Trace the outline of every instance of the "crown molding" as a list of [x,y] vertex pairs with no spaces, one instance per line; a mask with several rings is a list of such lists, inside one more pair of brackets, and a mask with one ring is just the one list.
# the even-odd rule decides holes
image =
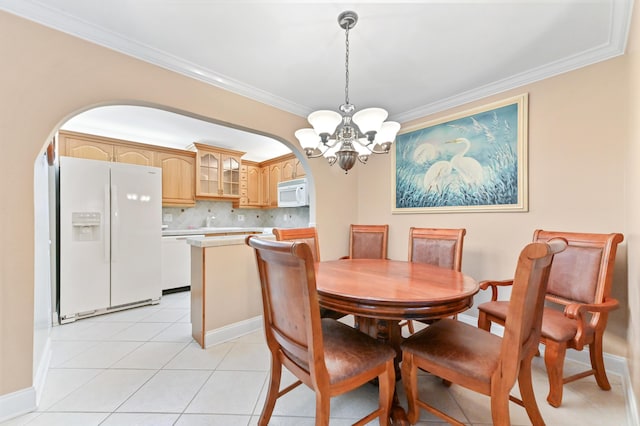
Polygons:
[[309,112],[308,108],[273,94],[218,73],[149,46],[144,44],[133,41],[120,35],[72,16],[63,14],[56,10],[48,7],[42,3],[34,3],[28,0],[0,0],[0,9],[53,29],[110,49],[166,69],[235,93],[297,115],[306,116]]
[[[203,82],[300,116],[305,117],[311,112],[309,108],[200,66],[144,44],[138,43],[74,17],[64,14],[41,3],[37,3],[27,0],[0,0],[0,9],[82,39]],[[612,30],[608,42],[600,46],[505,79],[406,111],[393,113],[391,118],[401,123],[427,116],[529,84],[619,56],[625,52],[634,0],[611,0],[610,26]]]
[[611,31],[608,42],[602,45],[582,52],[508,78],[468,91],[404,112],[394,114],[393,119],[402,123],[427,116],[494,95],[568,72],[625,54],[633,6],[633,0],[611,0],[612,7],[610,17],[610,25]]

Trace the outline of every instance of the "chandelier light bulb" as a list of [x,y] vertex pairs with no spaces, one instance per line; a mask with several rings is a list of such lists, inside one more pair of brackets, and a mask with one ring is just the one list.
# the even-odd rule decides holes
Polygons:
[[375,142],[380,144],[388,142],[392,143],[394,141],[397,134],[401,127],[400,123],[392,121],[383,122],[380,129],[376,135]]
[[320,138],[314,129],[304,128],[305,129],[300,129],[295,132],[295,137],[299,140],[300,144],[303,149],[313,149],[317,148],[320,142]]
[[353,116],[353,121],[358,127],[363,134],[367,134],[379,131],[384,121],[388,115],[387,111],[381,108],[368,108],[357,112]]
[[313,127],[313,128],[318,135],[329,134],[327,135],[332,135],[335,131],[337,127],[342,121],[342,116],[338,113],[334,111],[328,110],[320,110],[310,114],[308,117],[308,121]]

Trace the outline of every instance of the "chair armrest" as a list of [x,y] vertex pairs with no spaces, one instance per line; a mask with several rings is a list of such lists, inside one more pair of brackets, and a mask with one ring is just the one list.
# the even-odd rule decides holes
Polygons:
[[585,312],[597,313],[598,312],[609,312],[618,308],[619,304],[618,300],[613,298],[609,298],[601,303],[595,304],[589,304],[575,303],[567,305],[564,310],[564,315],[569,318],[574,319],[581,315]]
[[487,290],[490,286],[492,292],[491,301],[496,301],[498,296],[498,287],[509,286],[513,285],[513,278],[508,280],[494,281],[490,280],[480,281],[479,286],[480,290]]
[[577,350],[583,350],[585,331],[587,327],[585,313],[609,312],[618,308],[619,304],[618,300],[613,298],[609,298],[601,303],[595,304],[591,304],[573,303],[566,306],[564,310],[564,315],[568,318],[573,319],[577,321],[577,329],[575,339]]

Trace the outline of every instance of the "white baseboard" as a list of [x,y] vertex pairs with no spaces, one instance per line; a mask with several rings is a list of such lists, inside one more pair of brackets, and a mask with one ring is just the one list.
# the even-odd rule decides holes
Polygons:
[[36,399],[36,391],[34,386],[1,396],[0,397],[0,424],[4,421],[33,411],[37,408]]
[[42,394],[46,380],[51,360],[51,339],[47,338],[44,351],[39,363],[35,368],[36,372],[33,382],[33,386],[6,395],[0,396],[0,424],[4,421],[36,410]]
[[258,316],[235,323],[213,330],[209,331],[205,334],[204,343],[205,348],[237,338],[260,329],[263,327],[263,321],[262,316]]

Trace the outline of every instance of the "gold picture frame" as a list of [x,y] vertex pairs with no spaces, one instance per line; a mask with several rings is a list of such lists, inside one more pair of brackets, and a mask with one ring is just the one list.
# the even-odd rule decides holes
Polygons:
[[468,212],[528,212],[528,144],[527,139],[528,125],[528,93],[513,97],[407,128],[400,132],[392,149],[392,213],[445,213]]

